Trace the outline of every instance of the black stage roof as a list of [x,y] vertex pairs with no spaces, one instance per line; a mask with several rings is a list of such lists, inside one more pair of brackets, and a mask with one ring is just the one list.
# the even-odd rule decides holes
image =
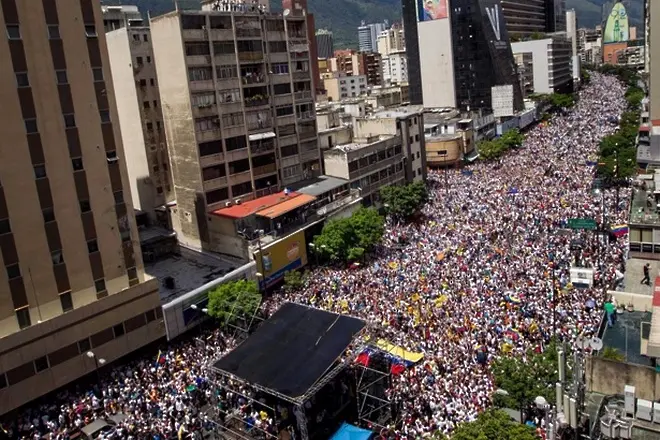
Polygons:
[[214,368],[231,374],[243,380],[277,392],[294,399],[301,397],[331,368],[337,359],[346,349],[353,339],[366,325],[364,321],[352,317],[328,312],[292,303],[285,303],[274,315],[267,320],[244,342],[214,364]]

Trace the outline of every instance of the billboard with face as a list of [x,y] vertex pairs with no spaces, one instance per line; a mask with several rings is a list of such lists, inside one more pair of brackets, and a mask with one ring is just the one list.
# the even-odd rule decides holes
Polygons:
[[444,19],[448,17],[448,0],[417,0],[418,20],[421,22],[426,21],[430,21],[440,19]]

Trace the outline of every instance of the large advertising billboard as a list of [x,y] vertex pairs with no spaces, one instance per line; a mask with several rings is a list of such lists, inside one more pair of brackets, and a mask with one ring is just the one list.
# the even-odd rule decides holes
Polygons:
[[297,269],[306,265],[308,261],[307,259],[306,246],[304,231],[299,231],[262,248],[263,257],[258,250],[254,256],[257,266],[257,270],[265,276],[260,278],[260,287],[267,287],[277,282],[282,278],[286,272]]
[[421,22],[448,18],[448,0],[417,0],[417,4],[418,20]]
[[610,14],[607,19],[603,36],[603,44],[626,42],[629,40],[629,18],[625,6],[619,2],[614,5]]

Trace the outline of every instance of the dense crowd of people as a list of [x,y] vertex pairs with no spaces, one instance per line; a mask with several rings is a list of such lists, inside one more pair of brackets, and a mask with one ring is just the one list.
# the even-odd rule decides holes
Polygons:
[[[491,404],[493,381],[487,367],[488,360],[500,355],[524,355],[529,348],[541,349],[553,333],[569,340],[595,333],[601,320],[605,289],[625,267],[625,236],[613,243],[595,240],[592,232],[566,231],[568,218],[586,217],[610,224],[625,223],[628,197],[624,188],[619,207],[611,190],[595,196],[591,187],[598,141],[616,129],[616,121],[625,108],[624,87],[616,78],[592,73],[591,83],[581,91],[577,106],[528,131],[524,145],[495,163],[478,163],[460,170],[430,171],[429,179],[430,200],[418,222],[404,223],[388,219],[384,242],[369,265],[350,269],[317,268],[301,291],[275,295],[263,304],[264,313],[271,314],[286,300],[365,318],[381,329],[381,337],[425,356],[421,362],[396,375],[388,397],[399,405],[401,422],[395,427],[399,438],[419,438],[436,431],[450,433],[458,423],[474,420],[479,412]],[[217,330],[203,335],[202,342],[182,341],[157,354],[122,365],[103,375],[91,389],[75,388],[2,421],[11,438],[41,438],[64,439],[94,419],[120,413],[124,418],[107,437],[134,439],[199,438],[214,426],[204,408],[222,409],[222,419],[232,414],[274,433],[273,416],[251,405],[252,392],[236,383],[235,392],[217,390],[209,381],[206,363],[235,346],[236,341]],[[595,269],[596,283],[592,289],[576,289],[570,283],[569,268],[573,263]],[[477,361],[476,348],[486,355],[484,365]]]

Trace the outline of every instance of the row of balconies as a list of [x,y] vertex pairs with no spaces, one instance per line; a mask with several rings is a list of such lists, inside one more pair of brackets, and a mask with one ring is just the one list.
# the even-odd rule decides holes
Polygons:
[[203,184],[204,191],[206,192],[221,188],[228,186],[232,186],[251,181],[253,175],[255,179],[269,175],[277,172],[277,165],[274,163],[256,167],[253,167],[251,171],[249,170],[234,173],[227,176],[218,177],[214,179],[204,181]]

